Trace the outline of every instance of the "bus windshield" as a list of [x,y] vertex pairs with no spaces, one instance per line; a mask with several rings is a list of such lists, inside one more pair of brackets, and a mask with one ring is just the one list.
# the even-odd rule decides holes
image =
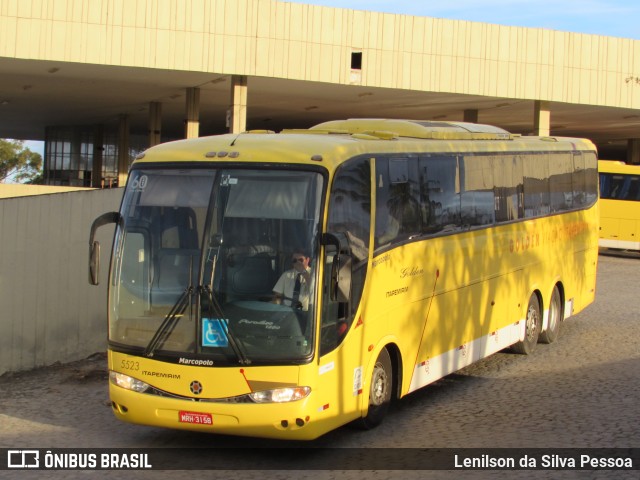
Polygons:
[[316,302],[317,246],[323,182],[321,174],[309,171],[250,169],[142,169],[131,171],[123,201],[111,273],[109,339],[112,348],[140,353],[160,359],[164,356],[209,365],[305,363],[312,354]]

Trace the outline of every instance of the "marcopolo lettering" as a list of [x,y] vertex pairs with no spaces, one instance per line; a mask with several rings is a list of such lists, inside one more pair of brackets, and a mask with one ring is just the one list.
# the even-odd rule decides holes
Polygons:
[[199,359],[192,359],[181,357],[180,357],[178,361],[179,364],[198,366],[213,366],[214,364],[215,363],[211,360]]

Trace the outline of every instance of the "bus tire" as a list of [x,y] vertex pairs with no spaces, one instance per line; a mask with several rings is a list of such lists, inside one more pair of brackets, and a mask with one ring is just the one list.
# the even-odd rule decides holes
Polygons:
[[360,426],[365,429],[371,429],[381,424],[388,410],[391,401],[393,381],[393,369],[391,359],[388,351],[385,347],[380,353],[375,363],[372,375],[369,391],[369,404],[367,414],[360,419]]
[[527,355],[533,353],[539,337],[541,325],[540,304],[539,299],[535,293],[530,296],[525,319],[525,335],[524,339],[513,345],[512,349],[515,353]]
[[555,285],[549,305],[549,315],[547,329],[540,334],[540,342],[548,344],[555,342],[559,335],[560,327],[562,316],[562,299],[558,287]]

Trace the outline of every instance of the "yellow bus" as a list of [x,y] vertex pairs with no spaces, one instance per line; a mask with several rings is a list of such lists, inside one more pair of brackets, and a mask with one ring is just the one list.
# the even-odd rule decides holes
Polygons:
[[[351,421],[369,429],[381,422],[391,402],[506,347],[528,355],[539,341],[552,342],[558,337],[560,322],[583,309],[594,300],[597,262],[597,158],[593,143],[580,139],[517,136],[492,126],[451,122],[356,119],[322,123],[310,129],[214,136],[168,143],[150,148],[132,164],[119,212],[106,213],[94,221],[90,237],[90,282],[98,283],[99,247],[93,236],[99,225],[117,223],[109,277],[108,360],[112,408],[117,419],[138,424],[239,435],[310,440]],[[277,287],[285,276],[290,287]]]
[[600,185],[600,220],[599,243],[600,247],[606,248],[628,250],[640,250],[640,165],[628,165],[623,162],[615,161],[600,160],[598,164]]

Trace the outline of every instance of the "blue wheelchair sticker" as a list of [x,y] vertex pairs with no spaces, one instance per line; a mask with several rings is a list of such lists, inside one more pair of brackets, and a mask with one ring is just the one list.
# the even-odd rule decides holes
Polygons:
[[226,326],[223,325],[224,320],[203,318],[202,321],[202,347],[228,347],[228,338],[226,334]]

